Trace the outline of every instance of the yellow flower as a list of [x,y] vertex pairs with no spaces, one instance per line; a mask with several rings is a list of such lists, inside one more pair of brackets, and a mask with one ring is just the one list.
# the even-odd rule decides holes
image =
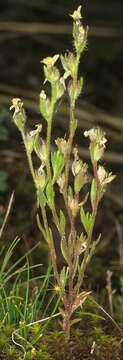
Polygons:
[[47,57],[40,61],[42,63],[43,63],[49,68],[53,67],[55,63],[58,59],[59,58],[59,54],[57,54],[52,57]]
[[12,101],[12,106],[11,104],[10,109],[11,111],[14,107],[15,110],[18,110],[23,107],[23,103],[20,98],[13,98]]
[[81,9],[81,5],[77,8],[78,9],[74,11],[72,15],[70,13],[70,15],[73,19],[75,21],[80,21],[81,18],[82,20]]

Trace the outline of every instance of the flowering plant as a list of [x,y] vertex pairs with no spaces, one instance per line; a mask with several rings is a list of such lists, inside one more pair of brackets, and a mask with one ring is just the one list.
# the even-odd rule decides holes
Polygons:
[[[77,120],[75,117],[75,103],[82,90],[83,84],[83,77],[78,78],[78,69],[81,55],[86,45],[87,39],[88,28],[84,28],[82,24],[81,5],[71,16],[73,20],[73,29],[74,53],[68,51],[64,56],[58,54],[53,57],[47,57],[41,61],[44,67],[45,82],[48,81],[51,87],[51,97],[49,98],[43,89],[40,96],[40,108],[41,114],[46,121],[47,131],[46,141],[41,137],[42,125],[37,125],[35,130],[29,132],[26,128],[26,117],[22,102],[19,98],[13,99],[11,109],[14,109],[13,120],[20,131],[24,142],[30,168],[37,194],[37,203],[41,210],[42,218],[41,220],[37,214],[37,221],[39,228],[48,244],[51,255],[54,274],[59,292],[63,289],[61,300],[62,305],[58,308],[62,318],[61,325],[67,338],[69,338],[71,325],[81,320],[73,315],[77,309],[83,305],[90,292],[82,290],[83,281],[86,268],[91,258],[100,239],[100,235],[92,243],[92,237],[98,205],[102,197],[108,183],[113,180],[115,176],[110,173],[107,173],[103,166],[98,164],[102,157],[105,149],[106,140],[104,132],[99,128],[94,128],[84,132],[84,137],[89,137],[90,143],[90,154],[93,170],[93,178],[91,183],[90,194],[88,192],[83,198],[82,191],[84,186],[88,181],[88,165],[82,161],[79,157],[77,146],[73,147],[73,140],[77,125]],[[63,95],[66,89],[69,95],[70,109],[69,133],[68,138],[57,138],[55,142],[57,149],[52,153],[50,148],[51,140],[52,121],[56,103]],[[54,237],[48,222],[47,213],[47,207],[49,207],[59,235],[61,252],[66,265],[59,271],[57,261],[57,255],[54,242]],[[62,208],[58,214],[55,196],[55,186],[56,182],[63,197],[69,220],[69,226],[67,226],[66,219]],[[40,160],[40,165],[38,169],[34,168],[32,157],[33,150]],[[79,213],[83,229],[79,235],[76,228],[76,218]],[[91,212],[85,212],[83,205],[90,199],[91,205]],[[56,63],[60,59],[63,67],[64,73],[62,77]],[[73,180],[73,187],[69,184],[70,172]],[[72,166],[71,165],[71,157],[73,153]]]

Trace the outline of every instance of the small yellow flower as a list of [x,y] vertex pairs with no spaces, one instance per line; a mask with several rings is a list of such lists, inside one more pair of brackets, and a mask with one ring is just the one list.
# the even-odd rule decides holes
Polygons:
[[11,104],[10,109],[11,111],[14,107],[15,110],[18,110],[23,107],[23,103],[20,98],[13,98],[12,101],[12,106]]
[[78,9],[74,11],[72,15],[70,13],[71,18],[72,17],[74,21],[80,21],[82,19],[81,10],[81,5],[77,8]]
[[26,115],[23,107],[23,103],[20,98],[13,98],[12,101],[12,105],[10,106],[10,110],[13,110],[14,108],[13,119],[13,120],[16,125],[20,131],[24,131],[24,127],[26,120]]
[[59,54],[57,54],[52,57],[47,57],[40,61],[40,62],[45,64],[48,68],[52,68],[57,60],[58,60],[59,56]]

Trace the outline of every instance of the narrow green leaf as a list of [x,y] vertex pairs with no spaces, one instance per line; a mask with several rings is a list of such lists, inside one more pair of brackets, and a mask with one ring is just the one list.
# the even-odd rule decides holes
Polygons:
[[92,208],[93,210],[94,204],[94,203],[96,195],[96,180],[95,177],[92,181],[91,185],[91,189],[90,196]]
[[83,207],[82,207],[80,211],[81,220],[84,227],[87,233],[88,233],[92,225],[93,221],[92,215],[88,212],[85,214]]
[[52,319],[58,307],[62,296],[64,292],[65,287],[67,282],[68,276],[68,270],[67,268],[66,273],[65,280],[63,285],[61,289],[60,290],[59,296],[57,301],[50,316],[47,320],[45,324],[41,329],[37,335],[35,336],[31,342],[32,345],[36,344],[39,339],[41,336],[41,335],[47,327],[49,323]]
[[27,256],[26,255],[27,267],[27,272],[26,287],[26,293],[24,305],[24,320],[26,320],[26,316],[28,309],[29,294],[29,287],[30,273],[29,261]]
[[42,202],[44,206],[46,205],[47,201],[46,197],[44,193],[41,188],[42,187],[40,187],[37,193],[37,200],[38,204],[40,204],[41,209],[42,207]]
[[63,235],[61,239],[61,251],[64,258],[69,265],[69,251],[66,240],[65,236]]
[[49,207],[52,208],[53,207],[54,197],[55,195],[52,187],[50,183],[48,183],[46,187],[46,194]]
[[36,217],[37,221],[37,224],[39,228],[39,229],[42,233],[45,239],[47,239],[46,233],[42,225],[41,224],[40,219],[38,213]]
[[66,274],[65,267],[64,265],[60,273],[60,280],[63,286],[65,279]]
[[80,210],[80,213],[81,221],[86,231],[88,231],[87,222],[86,216],[84,211],[83,206]]
[[100,186],[99,195],[100,200],[101,198],[102,197],[104,192],[104,188],[105,188],[107,184],[104,184],[103,186],[103,184]]
[[61,154],[59,150],[57,152],[51,153],[51,159],[53,170],[53,175],[54,173],[52,183],[54,184],[56,180],[62,171],[64,167],[65,163],[65,157]]
[[75,312],[80,316],[86,315],[84,316],[90,316],[98,319],[105,320],[105,318],[99,315],[88,312],[79,311]]

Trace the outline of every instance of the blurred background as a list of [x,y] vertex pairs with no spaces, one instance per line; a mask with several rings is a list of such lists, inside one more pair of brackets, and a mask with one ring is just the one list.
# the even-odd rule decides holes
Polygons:
[[[99,288],[105,294],[106,273],[109,268],[113,273],[113,286],[121,294],[121,288],[123,265],[123,153],[123,34],[123,0],[86,0],[80,1],[66,0],[0,0],[0,7],[0,215],[1,227],[12,191],[14,191],[14,199],[8,221],[1,238],[0,242],[9,244],[17,234],[22,238],[19,254],[21,254],[33,246],[37,241],[41,240],[40,251],[32,255],[31,262],[43,262],[45,267],[47,263],[47,247],[38,230],[35,218],[37,210],[36,197],[32,180],[30,175],[23,144],[19,134],[12,121],[12,115],[9,110],[12,97],[18,97],[22,99],[26,110],[28,127],[31,129],[42,120],[39,111],[39,94],[43,86],[44,77],[40,60],[47,56],[52,56],[57,53],[63,53],[68,49],[72,50],[72,20],[69,16],[81,4],[84,26],[89,25],[88,44],[82,56],[80,66],[80,72],[84,79],[84,87],[83,92],[78,100],[76,108],[76,115],[78,119],[79,128],[76,134],[75,143],[79,143],[79,152],[83,160],[89,162],[88,145],[83,136],[84,130],[99,124],[105,130],[108,141],[103,162],[106,168],[118,176],[109,187],[100,205],[95,231],[96,237],[101,231],[102,239],[95,256],[88,270],[87,286],[99,292]],[[67,95],[59,105],[54,118],[53,139],[63,135],[67,132],[68,110],[68,100]],[[94,266],[95,272],[91,271]]]

